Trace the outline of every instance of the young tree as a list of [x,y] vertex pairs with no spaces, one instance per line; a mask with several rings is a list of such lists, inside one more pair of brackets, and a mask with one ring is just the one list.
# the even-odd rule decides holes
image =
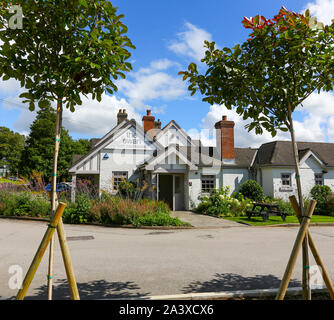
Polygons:
[[[57,166],[61,129],[61,123],[63,106],[75,111],[75,106],[82,104],[81,95],[91,94],[92,99],[100,100],[106,89],[111,94],[118,89],[113,82],[120,77],[125,78],[124,72],[131,71],[131,64],[125,60],[131,56],[127,48],[134,48],[130,40],[126,35],[128,29],[121,21],[124,15],[117,15],[117,9],[107,0],[43,0],[39,1],[31,0],[16,0],[15,4],[19,6],[23,13],[23,28],[14,28],[10,26],[11,1],[3,1],[0,10],[0,66],[0,76],[5,80],[12,78],[17,79],[25,90],[21,95],[25,103],[29,103],[29,109],[34,110],[36,101],[42,107],[56,101],[57,106],[56,135],[53,161],[52,188],[52,217],[56,209],[56,188]],[[51,298],[50,284],[48,297]],[[52,277],[49,273],[49,284]]]
[[9,171],[10,175],[19,175],[19,165],[21,157],[22,152],[24,148],[25,142],[25,136],[12,131],[8,128],[4,127],[0,127],[0,167],[6,166]]
[[217,49],[214,42],[205,41],[206,53],[202,61],[209,67],[203,75],[198,72],[196,64],[191,63],[186,71],[180,72],[190,83],[188,88],[193,96],[198,90],[204,96],[203,100],[213,104],[224,104],[229,110],[235,107],[236,112],[245,119],[253,119],[248,126],[249,131],[254,129],[257,134],[263,133],[263,128],[271,133],[273,137],[277,134],[277,130],[290,131],[294,156],[299,203],[304,216],[303,198],[300,177],[298,149],[295,138],[292,114],[297,106],[301,106],[303,101],[315,91],[328,91],[333,90],[333,77],[334,69],[333,48],[334,40],[333,36],[334,24],[325,26],[310,15],[308,10],[303,14],[293,13],[282,7],[278,14],[271,20],[259,15],[253,18],[245,18],[242,22],[245,28],[251,29],[250,37],[247,41],[232,48]]

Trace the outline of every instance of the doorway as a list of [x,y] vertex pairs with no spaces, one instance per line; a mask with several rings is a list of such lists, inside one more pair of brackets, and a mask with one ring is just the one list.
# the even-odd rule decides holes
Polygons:
[[175,211],[179,211],[184,210],[184,176],[180,174],[158,174],[158,200],[166,202],[169,206],[171,210]]

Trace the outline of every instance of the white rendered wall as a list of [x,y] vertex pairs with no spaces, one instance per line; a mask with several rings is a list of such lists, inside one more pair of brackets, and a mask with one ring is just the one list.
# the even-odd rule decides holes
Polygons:
[[171,126],[168,130],[161,135],[157,140],[159,143],[165,147],[166,147],[172,144],[178,144],[181,146],[185,146],[189,145],[189,144],[187,140],[180,132],[175,126]]
[[237,190],[242,183],[249,179],[250,175],[249,174],[249,170],[245,168],[239,168],[229,169],[223,168],[223,185],[224,187],[229,186],[230,188],[230,194]]
[[266,168],[262,168],[262,186],[264,190],[265,195],[268,196],[274,196],[273,183],[273,170],[274,169],[265,167]]
[[[288,200],[289,196],[293,195],[298,196],[297,187],[295,176],[295,169],[291,167],[287,169],[285,168],[277,168],[273,169],[274,195],[274,197],[281,198]],[[303,196],[310,197],[310,192],[315,184],[315,173],[322,173],[323,168],[312,156],[306,160],[300,167],[301,182],[302,188]],[[291,173],[291,191],[282,191],[281,173]],[[334,182],[331,178],[332,176],[334,179],[334,174],[332,170],[330,170],[329,173],[325,174],[325,181],[324,181],[326,185],[333,186]]]

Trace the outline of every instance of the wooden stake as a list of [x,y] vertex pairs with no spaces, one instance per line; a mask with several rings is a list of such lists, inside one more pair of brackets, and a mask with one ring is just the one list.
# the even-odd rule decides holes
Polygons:
[[80,300],[79,294],[76,282],[72,264],[71,262],[70,255],[66,239],[63,223],[61,218],[57,226],[57,231],[60,245],[63,259],[67,277],[68,282],[71,296],[73,301],[74,300]]
[[[299,159],[298,148],[295,137],[293,120],[292,117],[292,110],[291,105],[292,104],[288,103],[288,118],[290,125],[290,132],[293,150],[294,159],[296,172],[295,175],[298,193],[299,204],[302,216],[304,216],[304,212],[305,212],[304,208],[302,192],[301,180],[300,176]],[[308,243],[308,234],[306,234],[302,245],[303,251],[302,255],[303,267],[302,271],[303,277],[302,285],[303,289],[303,299],[307,300],[311,300],[311,292],[309,282],[310,275],[309,274],[309,266]]]
[[65,209],[66,205],[65,203],[60,203],[54,216],[46,231],[44,236],[36,253],[31,264],[23,282],[22,287],[18,292],[16,299],[19,300],[23,300],[30,285],[32,281],[45,252],[50,241],[59,222]]
[[[62,116],[62,101],[60,97],[57,102],[56,123],[56,137],[54,149],[53,168],[52,180],[51,197],[51,218],[53,217],[56,209],[56,194],[57,174],[57,170],[58,158],[60,143],[61,132]],[[53,263],[54,241],[53,237],[50,243],[49,256],[48,278],[47,285],[47,299],[52,301],[52,289],[53,267]]]
[[[315,244],[311,235],[309,231],[308,232],[308,237],[310,249],[316,262],[318,266],[320,266],[322,272],[322,276],[328,290],[331,299],[334,300],[334,290],[332,282],[326,269],[316,248]],[[295,197],[296,196],[290,196],[289,199],[294,210],[295,211],[300,223],[301,223],[302,220],[301,215],[300,208]]]
[[316,205],[316,201],[311,200],[308,207],[307,214],[303,219],[298,233],[287,265],[281,284],[275,300],[283,300],[290,280],[291,276],[293,270],[303,241],[307,232],[310,222],[312,215]]

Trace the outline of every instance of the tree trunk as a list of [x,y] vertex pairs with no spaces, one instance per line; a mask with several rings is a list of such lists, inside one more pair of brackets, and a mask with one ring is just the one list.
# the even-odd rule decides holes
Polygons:
[[[296,176],[295,174],[298,193],[299,204],[302,216],[304,216],[304,211],[305,213],[304,207],[302,189],[301,182],[300,169],[299,160],[298,147],[295,139],[295,135],[292,116],[291,104],[289,102],[288,107],[288,115],[290,126],[290,132],[292,143],[294,157]],[[302,245],[303,251],[302,249],[303,271],[303,300],[311,300],[311,292],[309,284],[310,277],[309,272],[309,265],[308,242],[308,234],[306,234]]]
[[[56,121],[56,132],[54,152],[53,167],[52,179],[51,194],[51,221],[56,211],[56,206],[57,196],[56,192],[57,176],[57,170],[58,158],[60,143],[61,132],[62,120],[62,99],[58,98],[57,104]],[[53,236],[50,243],[49,257],[48,278],[47,289],[48,287],[47,296],[48,300],[52,300],[52,288],[53,266],[54,236]]]

